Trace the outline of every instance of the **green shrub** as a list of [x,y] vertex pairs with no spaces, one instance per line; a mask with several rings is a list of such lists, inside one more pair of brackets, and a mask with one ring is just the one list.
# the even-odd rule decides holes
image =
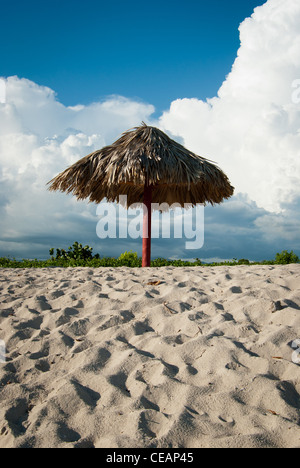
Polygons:
[[250,263],[251,262],[247,259],[239,259],[238,262],[238,264],[242,264],[249,265]]
[[0,260],[0,266],[4,268],[9,268],[13,262],[13,260],[3,257],[1,257]]
[[[58,260],[85,260],[83,261],[94,259],[92,258],[98,259],[100,258],[99,254],[94,255],[93,257],[92,251],[93,249],[87,245],[84,248],[81,243],[80,245],[78,242],[74,242],[73,246],[70,246],[67,251],[63,249],[56,249],[56,254],[55,259]],[[50,248],[49,252],[52,258],[53,261],[54,259],[54,248]]]
[[282,264],[299,263],[299,258],[293,251],[289,252],[286,250],[285,250],[280,253],[277,253],[276,256],[275,260],[275,264]]
[[[12,258],[0,257],[0,268],[40,268],[59,267],[63,268],[68,267],[89,267],[93,268],[108,267],[120,267],[125,266],[138,268],[142,266],[142,260],[135,251],[127,251],[121,254],[118,258],[106,257],[100,258],[99,254],[93,255],[92,248],[75,242],[68,250],[62,249],[50,249],[51,258],[47,260],[28,259],[18,260]],[[217,262],[202,264],[200,259],[196,258],[193,262],[181,260],[170,260],[163,258],[156,258],[151,261],[151,266],[156,267],[171,266],[178,267],[193,266],[191,267],[200,266],[206,267],[213,266],[220,266],[222,265],[231,266],[244,264],[249,265],[250,261],[246,259],[237,260],[235,257],[232,261]],[[267,261],[255,262],[251,262],[251,265],[270,265],[279,264],[300,263],[299,257],[293,251],[289,252],[286,250],[276,254],[276,259]]]
[[126,251],[119,256],[118,260],[119,266],[137,267],[141,266],[141,259],[139,258],[137,253],[132,251]]

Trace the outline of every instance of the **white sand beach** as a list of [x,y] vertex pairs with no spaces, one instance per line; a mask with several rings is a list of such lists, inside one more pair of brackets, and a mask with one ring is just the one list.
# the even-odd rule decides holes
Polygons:
[[0,363],[0,448],[140,448],[144,447],[173,448],[223,447],[228,448],[289,448],[300,447],[300,369],[297,351],[291,344],[300,337],[300,265],[176,268],[172,267],[136,269],[132,268],[99,268],[0,269],[0,338],[6,345],[6,362]]

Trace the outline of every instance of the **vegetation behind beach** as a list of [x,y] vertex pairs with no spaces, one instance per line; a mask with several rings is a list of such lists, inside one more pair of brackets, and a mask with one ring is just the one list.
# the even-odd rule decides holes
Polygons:
[[[85,246],[75,241],[67,250],[58,248],[56,249],[52,248],[49,250],[50,258],[46,260],[30,259],[16,260],[15,258],[5,257],[0,258],[0,267],[5,268],[36,268],[59,267],[90,267],[94,268],[101,267],[142,267],[142,258],[135,252],[131,251],[127,251],[121,254],[118,258],[102,256],[99,254],[93,254],[93,248],[87,245]],[[274,260],[264,260],[260,262],[254,262],[244,258],[239,260],[235,258],[230,261],[206,263],[197,258],[193,261],[179,260],[170,260],[163,258],[156,258],[151,261],[151,267],[161,267],[168,266],[183,267],[188,266],[192,267],[203,266],[219,266],[226,265],[230,266],[239,265],[262,265],[267,264],[271,265],[282,264],[299,263],[300,259],[293,251],[289,252],[285,250],[280,253],[277,253]]]

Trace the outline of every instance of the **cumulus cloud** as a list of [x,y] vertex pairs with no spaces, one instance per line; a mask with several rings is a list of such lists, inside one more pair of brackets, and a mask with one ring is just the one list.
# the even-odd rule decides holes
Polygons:
[[217,96],[205,102],[197,99],[182,99],[174,101],[160,119],[160,126],[174,135],[182,137],[186,146],[216,161],[225,170],[236,189],[236,193],[245,193],[261,207],[273,212],[281,212],[284,204],[294,202],[300,195],[300,131],[300,108],[296,96],[298,96],[297,81],[300,76],[300,4],[298,0],[269,0],[266,4],[257,8],[251,18],[246,19],[240,26],[241,46],[231,72],[222,85]]
[[111,96],[102,102],[96,102],[86,106],[82,105],[67,107],[57,100],[55,92],[49,88],[37,84],[24,78],[20,79],[16,76],[1,80],[5,83],[6,95],[5,105],[1,106],[1,121],[0,134],[17,133],[35,134],[42,138],[51,138],[56,135],[63,136],[71,133],[100,134],[105,139],[109,140],[119,134],[126,125],[134,125],[142,119],[147,119],[155,111],[152,105],[134,101],[120,96]]
[[117,96],[112,96],[100,103],[94,103],[88,106],[67,107],[57,101],[54,91],[25,79],[10,77],[1,81],[5,83],[5,102],[0,104],[0,190],[1,234],[0,254],[8,253],[25,255],[34,250],[41,255],[48,254],[47,240],[54,242],[56,238],[62,240],[70,239],[70,232],[74,232],[74,237],[84,239],[88,234],[93,244],[96,239],[96,207],[83,202],[79,204],[74,198],[59,194],[50,194],[46,188],[46,183],[65,168],[87,154],[109,143],[124,130],[138,124],[143,120],[147,120],[154,110],[153,106]]
[[0,103],[5,103],[6,97],[6,89],[5,82],[4,80],[0,78]]

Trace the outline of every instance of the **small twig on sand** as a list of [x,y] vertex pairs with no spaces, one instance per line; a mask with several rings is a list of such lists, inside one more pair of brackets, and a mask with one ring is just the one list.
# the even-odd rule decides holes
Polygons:
[[172,314],[176,314],[176,311],[173,311],[167,304],[167,302],[164,302],[163,304],[168,311]]
[[198,331],[195,335],[194,337],[195,339],[196,335],[197,337],[200,332],[202,336],[203,334],[202,330],[198,325]]

